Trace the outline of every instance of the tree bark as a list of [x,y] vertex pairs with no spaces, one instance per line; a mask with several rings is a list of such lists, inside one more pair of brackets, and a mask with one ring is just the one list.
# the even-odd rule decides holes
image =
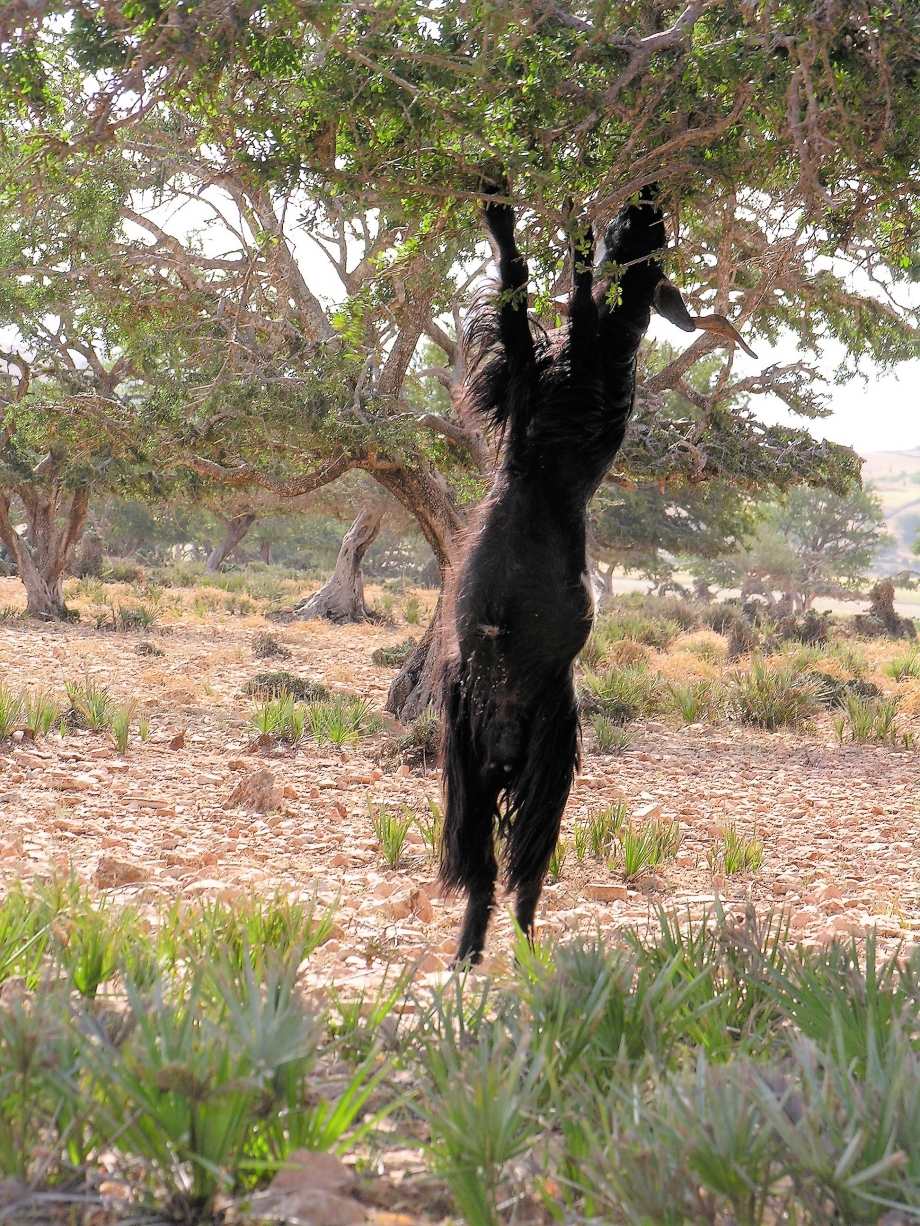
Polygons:
[[430,707],[440,710],[442,665],[449,629],[446,616],[450,587],[462,551],[461,542],[465,523],[458,512],[446,483],[427,460],[420,459],[415,466],[384,467],[371,473],[413,515],[433,552],[441,573],[441,592],[430,624],[415,650],[400,670],[389,688],[385,709],[407,724],[422,715]]
[[414,652],[401,668],[389,689],[385,710],[394,715],[403,723],[408,723],[424,714],[429,707],[439,711],[442,700],[441,686],[444,655],[451,631],[445,614],[449,593],[443,585],[430,623]]
[[221,541],[212,551],[209,555],[205,567],[205,574],[213,574],[218,572],[223,563],[229,555],[238,546],[257,518],[253,512],[232,517],[227,523],[225,535]]
[[406,724],[423,714],[429,706],[439,710],[441,702],[440,686],[443,658],[449,632],[446,614],[453,575],[462,552],[461,545],[465,523],[459,514],[446,484],[426,460],[420,458],[414,466],[392,464],[364,465],[376,481],[386,489],[414,516],[433,552],[441,573],[441,591],[432,620],[414,652],[405,663],[390,686],[385,709]]
[[367,551],[379,533],[384,511],[382,504],[369,504],[362,509],[343,540],[332,577],[320,590],[294,608],[293,615],[298,621],[324,618],[339,624],[365,621],[370,618],[365,604],[361,566]]
[[26,615],[48,620],[63,620],[71,617],[63,597],[63,579],[87,515],[89,500],[89,487],[81,487],[72,492],[63,527],[59,526],[58,519],[63,514],[67,495],[55,485],[47,489],[21,488],[17,491],[24,505],[31,543],[13,529],[9,517],[9,493],[0,494],[0,539],[15,559],[27,596]]

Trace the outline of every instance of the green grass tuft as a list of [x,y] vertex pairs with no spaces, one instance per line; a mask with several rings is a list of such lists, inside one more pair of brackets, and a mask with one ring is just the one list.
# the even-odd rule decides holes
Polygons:
[[597,860],[604,860],[609,857],[615,845],[615,841],[626,819],[627,813],[625,800],[621,797],[616,802],[589,816],[587,820],[576,823],[574,833],[574,848],[577,860],[581,862],[588,855]]
[[70,719],[79,726],[94,732],[105,731],[109,726],[113,710],[113,704],[107,688],[88,676],[83,683],[65,680],[65,688],[70,705]]
[[853,693],[847,693],[841,713],[834,721],[834,728],[838,741],[842,744],[849,742],[857,744],[873,743],[907,749],[913,746],[912,734],[901,729],[897,721],[898,711],[898,699],[863,699]]
[[769,666],[755,658],[749,668],[733,677],[731,687],[731,699],[735,714],[740,721],[772,730],[785,726],[799,724],[814,716],[818,709],[818,693],[814,682],[788,665]]
[[589,714],[600,714],[612,723],[623,724],[646,716],[656,711],[660,704],[658,677],[643,667],[626,666],[621,668],[613,668],[600,674],[586,672],[582,680],[581,695],[582,709]]
[[763,860],[764,844],[757,838],[756,827],[752,835],[748,835],[738,829],[734,822],[729,822],[722,829],[719,843],[714,846],[706,856],[712,870],[722,872],[729,876],[741,873],[753,873],[759,870]]
[[384,859],[389,867],[394,868],[399,864],[407,834],[410,828],[416,821],[414,814],[406,806],[402,806],[399,812],[394,814],[385,803],[375,804],[368,797],[368,805],[375,837]]
[[15,694],[4,683],[0,682],[0,740],[8,737],[16,726],[22,712],[24,700],[22,694]]
[[915,647],[911,649],[904,655],[897,656],[883,666],[883,670],[897,682],[910,678],[920,677],[920,649]]

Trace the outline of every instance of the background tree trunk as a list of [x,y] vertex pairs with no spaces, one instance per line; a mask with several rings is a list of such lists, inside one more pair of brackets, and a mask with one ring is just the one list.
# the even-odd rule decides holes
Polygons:
[[443,585],[433,617],[415,651],[403,665],[390,687],[384,709],[394,715],[403,723],[408,723],[424,714],[429,707],[437,711],[441,705],[441,683],[444,654],[450,631],[445,615],[447,595]]
[[9,517],[9,494],[0,495],[0,539],[15,559],[27,596],[26,615],[49,620],[61,620],[71,615],[64,602],[63,580],[75,546],[86,519],[89,502],[89,489],[83,486],[72,493],[64,524],[60,527],[58,520],[63,515],[67,494],[56,486],[45,489],[24,488],[18,491],[23,503],[32,544],[13,529]]
[[233,517],[226,523],[226,531],[224,537],[209,555],[205,567],[205,574],[212,574],[217,573],[225,560],[233,550],[237,547],[251,527],[256,521],[257,517],[253,512]]
[[369,504],[362,509],[343,540],[332,577],[320,590],[294,608],[293,617],[299,620],[324,618],[341,624],[369,620],[365,604],[361,566],[366,552],[378,535],[385,509],[382,504]]
[[367,468],[373,478],[393,495],[414,516],[433,552],[441,572],[441,591],[431,623],[413,653],[402,667],[389,688],[385,709],[406,724],[423,714],[428,707],[440,708],[440,682],[443,657],[449,631],[446,615],[449,588],[460,554],[465,523],[454,504],[449,488],[427,461],[421,458],[415,466],[382,465]]

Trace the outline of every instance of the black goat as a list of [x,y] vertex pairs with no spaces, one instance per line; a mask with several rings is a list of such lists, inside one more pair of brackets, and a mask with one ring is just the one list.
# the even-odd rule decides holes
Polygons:
[[[636,356],[653,308],[685,331],[699,326],[741,340],[721,316],[695,321],[653,255],[667,244],[662,214],[650,188],[647,199],[624,209],[607,229],[603,259],[607,275],[594,287],[592,233],[586,226],[574,239],[574,280],[566,328],[556,335],[535,337],[527,313],[528,268],[515,243],[513,210],[493,201],[483,209],[499,269],[498,297],[490,309],[476,314],[466,339],[475,354],[468,392],[473,409],[503,436],[503,462],[455,584],[453,614],[456,640],[445,666],[442,753],[446,801],[440,877],[446,886],[465,890],[468,900],[456,961],[479,961],[496,895],[495,830],[505,839],[507,886],[516,896],[516,919],[529,936],[545,873],[554,848],[579,755],[579,725],[572,666],[592,627],[594,601],[586,564],[587,506],[621,445],[634,400]],[[611,302],[611,266],[621,269],[619,301]]]

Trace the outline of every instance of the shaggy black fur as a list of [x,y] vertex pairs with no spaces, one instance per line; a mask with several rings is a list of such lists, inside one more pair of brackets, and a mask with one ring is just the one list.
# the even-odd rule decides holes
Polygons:
[[[652,255],[667,244],[662,215],[650,190],[648,199],[625,209],[607,229],[602,268],[608,275],[594,286],[592,237],[587,227],[573,237],[575,273],[566,329],[557,336],[536,336],[527,315],[528,268],[516,245],[513,209],[490,202],[483,212],[498,257],[499,293],[468,329],[467,342],[474,354],[468,396],[479,415],[503,435],[502,463],[480,525],[458,575],[454,597],[455,649],[446,665],[442,754],[446,800],[441,873],[443,884],[464,889],[469,897],[456,961],[479,961],[494,903],[497,868],[495,832],[503,836],[507,886],[516,896],[516,920],[530,935],[536,907],[578,761],[580,732],[572,666],[593,625],[593,596],[586,566],[586,507],[620,447],[634,400],[636,355],[654,308],[686,330],[695,328],[680,297]],[[621,270],[618,301],[608,302],[611,266]]]

